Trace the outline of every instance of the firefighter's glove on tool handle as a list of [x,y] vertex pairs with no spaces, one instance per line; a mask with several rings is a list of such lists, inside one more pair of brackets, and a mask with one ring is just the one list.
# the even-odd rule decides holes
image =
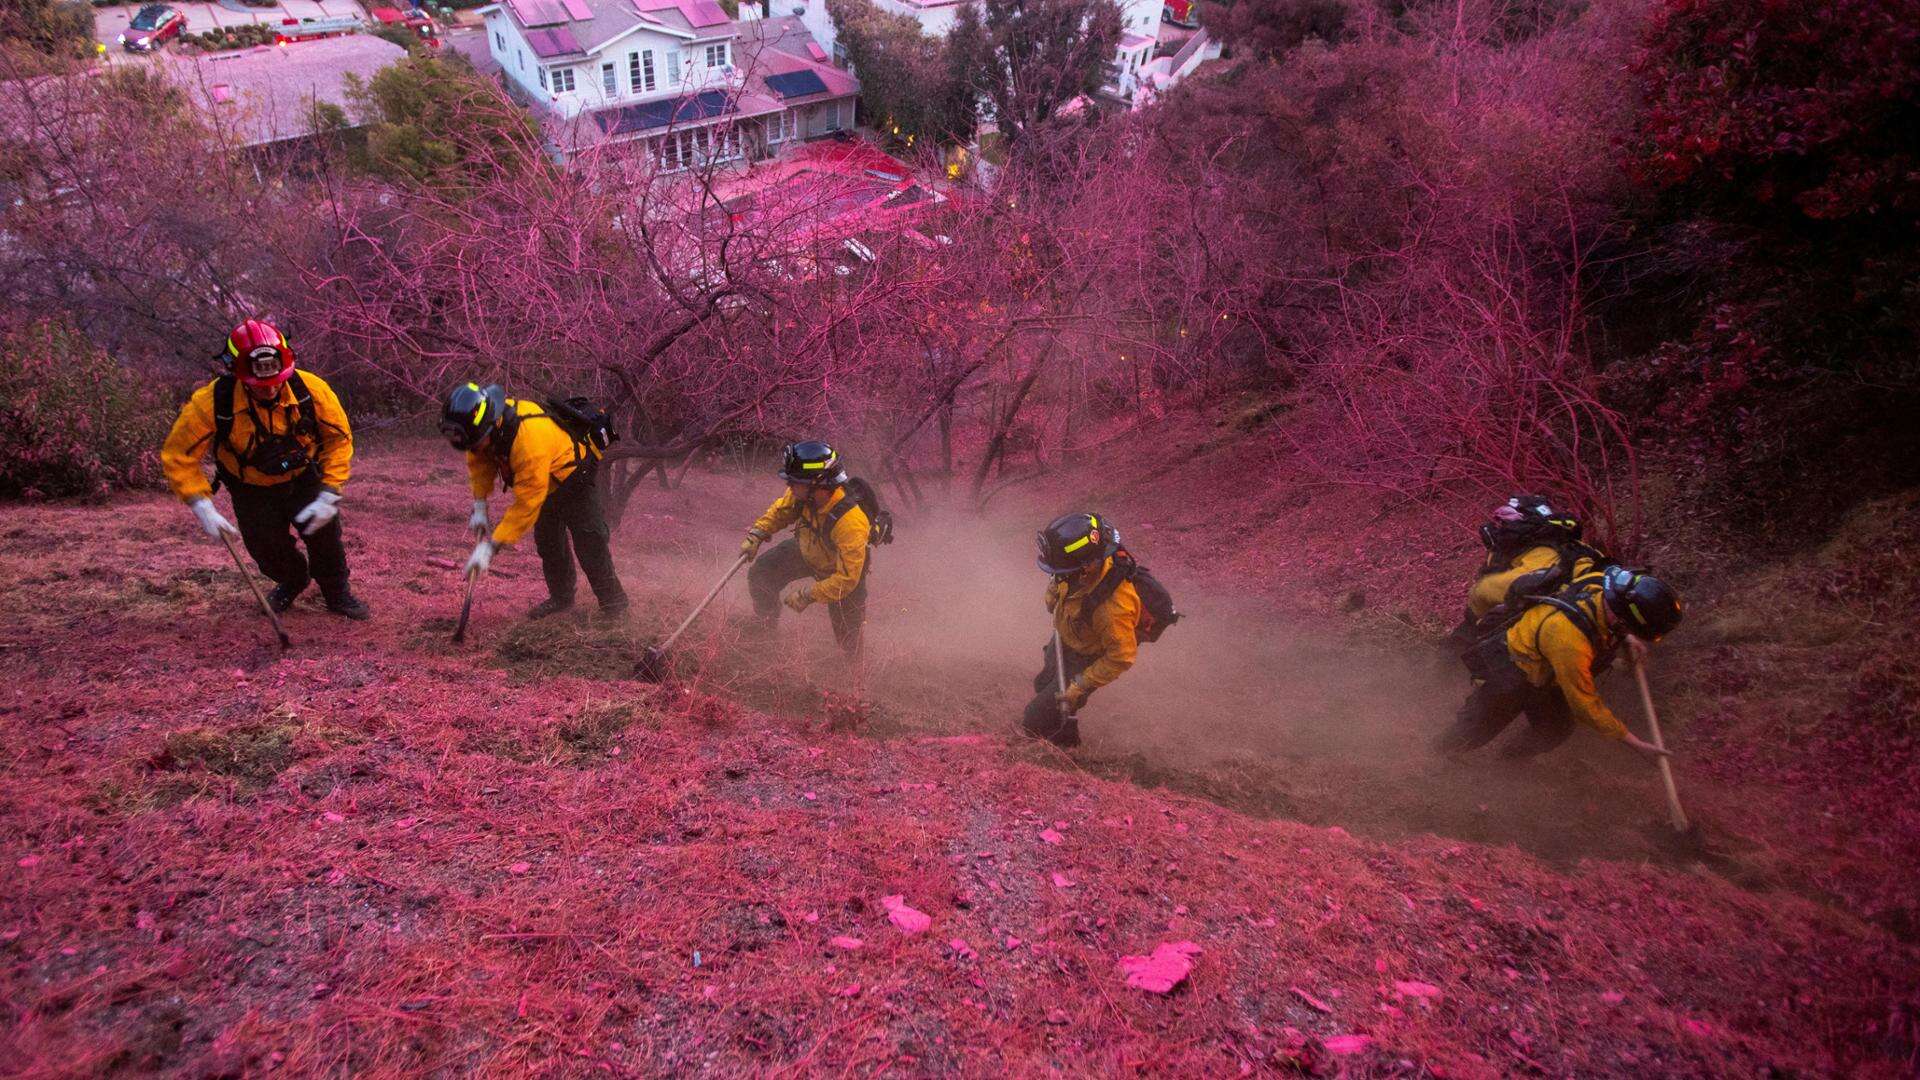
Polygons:
[[784,599],[785,605],[796,612],[802,612],[815,601],[810,586],[800,585],[790,590]]
[[239,533],[235,526],[221,515],[209,498],[202,497],[192,500],[188,505],[203,529],[210,538],[218,539],[222,533],[237,537]]
[[749,532],[740,546],[740,552],[747,562],[751,562],[755,559],[760,548],[768,538],[767,534],[755,530]]
[[490,524],[486,499],[474,499],[473,504],[473,512],[469,520],[469,529],[475,536],[484,538],[488,533]]
[[1085,692],[1078,682],[1068,684],[1067,689],[1056,694],[1056,700],[1061,709],[1069,713],[1076,712],[1085,702]]
[[323,528],[338,515],[337,505],[341,498],[339,493],[323,490],[304,508],[293,519],[303,535],[311,535]]
[[476,545],[465,566],[464,572],[470,576],[485,574],[489,567],[491,559],[495,551],[495,546],[489,539],[481,539]]

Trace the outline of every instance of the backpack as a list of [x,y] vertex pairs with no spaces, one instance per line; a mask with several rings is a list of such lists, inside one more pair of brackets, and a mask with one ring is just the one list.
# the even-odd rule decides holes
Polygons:
[[827,513],[823,521],[822,534],[829,537],[841,519],[857,504],[866,514],[870,523],[869,546],[890,544],[893,540],[893,519],[890,513],[880,506],[878,493],[864,478],[852,477],[845,482],[846,496]]
[[588,444],[602,453],[619,439],[611,415],[587,397],[574,396],[554,399],[542,402],[545,413],[577,442]]
[[1093,613],[1109,599],[1123,581],[1132,581],[1142,603],[1142,612],[1137,628],[1138,640],[1149,643],[1157,641],[1167,629],[1181,619],[1169,590],[1149,571],[1138,563],[1123,547],[1114,553],[1114,569],[1096,585],[1083,602],[1080,617],[1084,621],[1090,621]]
[[[299,414],[289,434],[309,436],[315,445],[315,453],[306,460],[281,469],[261,468],[238,448],[230,445],[235,418],[234,398],[237,379],[232,374],[215,378],[213,391],[214,447],[227,446],[244,468],[252,466],[271,475],[282,475],[305,468],[315,468],[315,462],[325,447],[310,391],[297,370],[290,373],[288,383],[293,392]],[[221,482],[238,483],[238,477],[228,477],[215,454],[216,467],[212,490],[217,492]],[[257,443],[260,435],[257,430],[254,437]]]
[[[1474,642],[1463,655],[1462,660],[1473,675],[1484,678],[1491,664],[1506,653],[1506,632],[1530,610],[1541,605],[1552,606],[1564,614],[1596,650],[1594,672],[1598,674],[1609,666],[1615,649],[1599,650],[1599,629],[1580,604],[1604,579],[1606,565],[1612,564],[1609,559],[1606,564],[1596,566],[1587,573],[1564,583],[1557,592],[1520,594],[1516,587],[1508,601],[1490,610],[1475,623],[1472,631]],[[1520,580],[1526,581],[1537,576],[1530,574]]]

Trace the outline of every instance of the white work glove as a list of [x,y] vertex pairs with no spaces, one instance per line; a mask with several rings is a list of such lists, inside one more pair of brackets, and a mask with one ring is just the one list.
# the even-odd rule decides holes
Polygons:
[[193,513],[208,536],[217,539],[224,533],[235,537],[239,536],[238,530],[218,512],[210,498],[202,497],[189,501],[188,506]]
[[466,564],[464,572],[469,575],[483,575],[487,572],[492,557],[496,549],[494,545],[489,539],[480,539],[476,545]]
[[338,493],[323,490],[303,509],[296,515],[294,521],[304,535],[311,535],[323,528],[337,516],[337,505],[341,498]]
[[490,523],[486,499],[474,499],[473,504],[473,512],[469,521],[469,527],[476,537],[485,537],[488,531]]

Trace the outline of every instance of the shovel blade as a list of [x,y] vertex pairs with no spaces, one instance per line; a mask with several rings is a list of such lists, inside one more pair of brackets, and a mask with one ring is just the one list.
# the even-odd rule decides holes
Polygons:
[[663,682],[667,674],[667,654],[657,646],[650,646],[642,652],[635,668],[635,676],[645,682]]

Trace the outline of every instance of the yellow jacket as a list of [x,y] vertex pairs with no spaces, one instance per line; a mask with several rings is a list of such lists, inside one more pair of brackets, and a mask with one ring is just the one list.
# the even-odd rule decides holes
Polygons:
[[1143,608],[1138,592],[1131,581],[1122,581],[1101,605],[1086,618],[1082,618],[1087,597],[1113,569],[1113,560],[1108,558],[1100,575],[1084,588],[1071,592],[1066,582],[1057,581],[1050,584],[1046,592],[1045,602],[1064,647],[1078,654],[1097,657],[1074,681],[1089,691],[1110,684],[1134,664],[1138,649],[1137,631]]
[[802,558],[816,574],[816,583],[810,591],[815,602],[831,603],[843,599],[858,587],[866,566],[871,524],[864,510],[857,505],[849,509],[833,527],[829,536],[824,528],[830,512],[848,496],[845,487],[838,487],[823,509],[815,510],[810,502],[795,501],[790,492],[784,493],[754,522],[752,530],[768,538],[790,525],[794,526]]
[[[1507,600],[1508,592],[1518,579],[1530,573],[1552,567],[1562,558],[1558,549],[1551,545],[1539,545],[1525,550],[1511,560],[1505,569],[1485,574],[1469,586],[1468,611],[1472,618],[1477,619]],[[1587,555],[1575,555],[1571,576],[1566,581],[1583,576],[1595,569],[1595,561]]]
[[[160,452],[162,471],[176,496],[188,502],[210,495],[211,486],[202,465],[215,434],[214,393],[217,379],[196,390],[182,408]],[[234,382],[233,424],[227,445],[213,447],[216,462],[223,471],[247,485],[272,486],[291,482],[301,474],[267,475],[242,464],[241,456],[256,440],[255,416],[264,422],[267,435],[289,434],[300,415],[291,383],[282,383],[276,398],[267,406],[254,402],[237,378]],[[294,434],[309,456],[317,459],[322,485],[338,494],[349,479],[353,450],[350,424],[335,392],[321,377],[304,370],[298,374],[310,394],[320,435],[320,446],[303,434]]]
[[1594,682],[1593,666],[1599,651],[1612,649],[1618,638],[1607,622],[1601,591],[1596,587],[1574,602],[1594,624],[1598,642],[1590,641],[1567,613],[1547,603],[1529,608],[1507,632],[1507,645],[1510,657],[1535,687],[1557,685],[1570,705],[1573,716],[1611,738],[1622,739],[1628,731],[1600,697]]
[[570,477],[589,452],[597,459],[600,453],[591,444],[578,442],[536,402],[508,398],[505,405],[518,416],[518,424],[502,472],[502,461],[491,441],[466,453],[473,498],[486,500],[497,478],[513,495],[513,503],[495,527],[492,538],[497,547],[516,543],[534,526],[544,503],[553,490]]

